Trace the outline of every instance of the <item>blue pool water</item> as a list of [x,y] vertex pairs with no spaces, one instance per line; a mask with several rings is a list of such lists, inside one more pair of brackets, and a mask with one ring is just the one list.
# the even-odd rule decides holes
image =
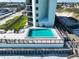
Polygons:
[[30,29],[29,32],[28,36],[30,37],[39,38],[50,38],[55,37],[55,33],[54,32],[53,33],[51,29]]

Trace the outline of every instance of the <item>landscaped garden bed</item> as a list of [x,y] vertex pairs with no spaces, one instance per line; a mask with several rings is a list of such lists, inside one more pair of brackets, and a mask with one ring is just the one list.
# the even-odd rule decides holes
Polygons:
[[0,29],[3,29],[7,31],[8,30],[13,30],[17,32],[21,29],[23,29],[27,21],[27,16],[23,15],[21,16],[17,16],[12,19],[8,20],[5,24],[0,25]]

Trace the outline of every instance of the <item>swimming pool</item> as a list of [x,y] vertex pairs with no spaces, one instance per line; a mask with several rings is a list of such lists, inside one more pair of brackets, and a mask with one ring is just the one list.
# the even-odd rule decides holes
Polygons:
[[28,35],[29,37],[36,38],[51,38],[56,37],[54,32],[50,29],[30,29]]

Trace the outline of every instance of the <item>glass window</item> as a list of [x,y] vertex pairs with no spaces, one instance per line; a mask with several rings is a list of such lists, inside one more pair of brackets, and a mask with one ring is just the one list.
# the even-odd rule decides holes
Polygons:
[[37,18],[36,22],[39,22]]
[[38,14],[35,15],[38,17]]
[[36,0],[36,3],[38,3],[38,0]]
[[36,10],[38,10],[38,7],[36,7]]

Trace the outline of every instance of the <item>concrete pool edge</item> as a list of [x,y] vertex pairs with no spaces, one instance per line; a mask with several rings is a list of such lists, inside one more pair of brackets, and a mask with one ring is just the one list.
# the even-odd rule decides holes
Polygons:
[[41,38],[43,37],[35,38],[34,39],[62,39],[63,41],[63,37],[60,37],[60,33],[57,33],[56,29],[51,28],[47,28],[37,27],[33,28],[35,27],[29,27],[31,28],[27,28],[25,32],[25,34],[26,36],[24,37],[33,39],[32,37],[28,37],[29,30],[32,29],[51,29],[52,33],[54,30],[55,36],[56,37],[48,38],[49,37],[43,38],[45,37]]

